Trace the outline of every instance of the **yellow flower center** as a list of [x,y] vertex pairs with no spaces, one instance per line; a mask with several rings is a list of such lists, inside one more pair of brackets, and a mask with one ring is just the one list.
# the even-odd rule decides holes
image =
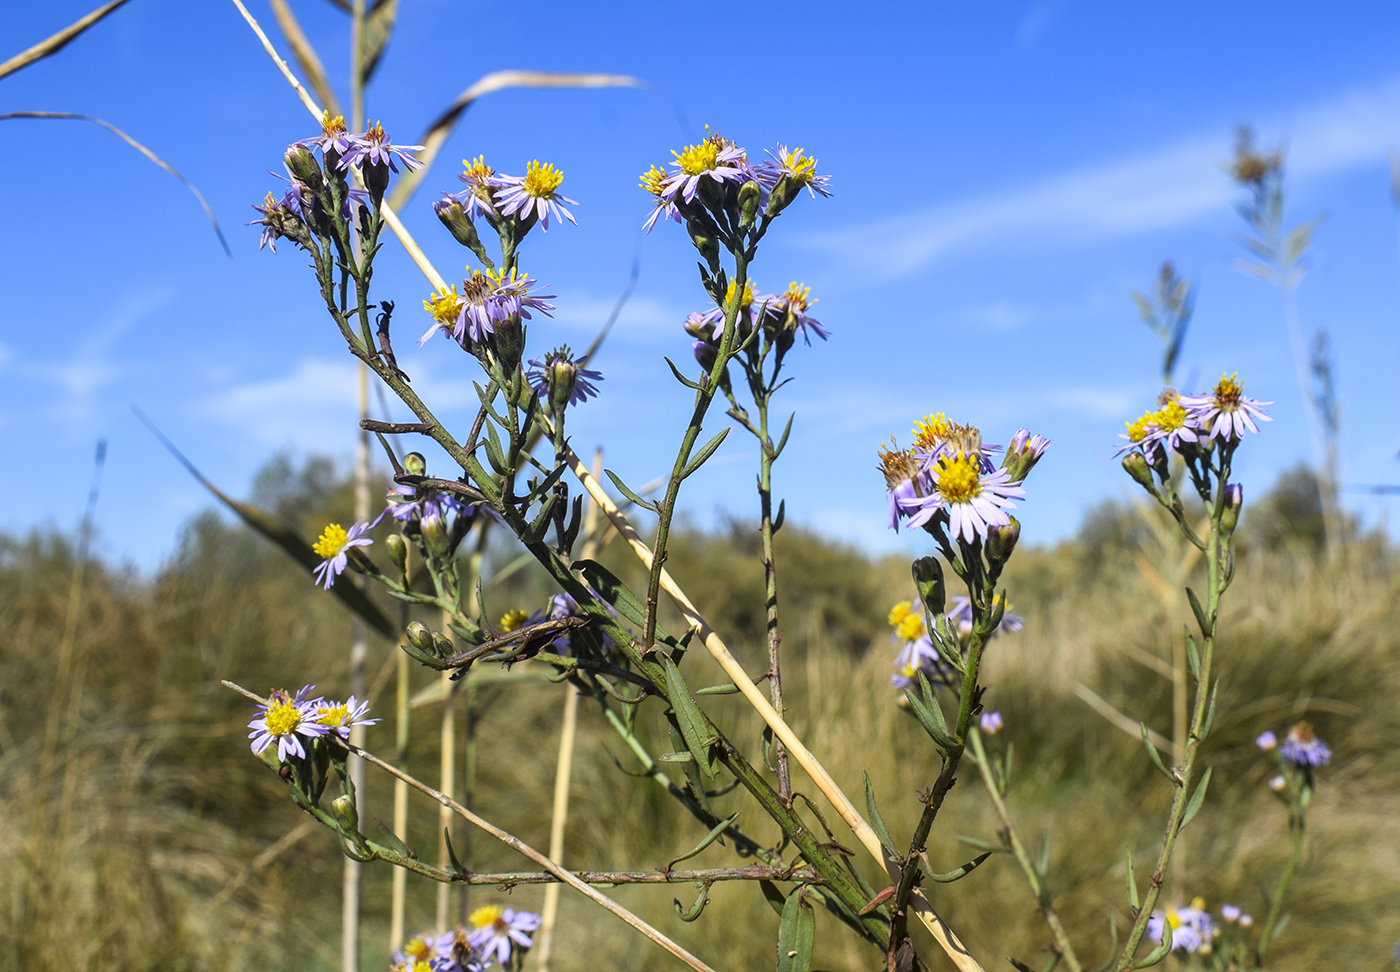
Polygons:
[[907,617],[911,614],[912,604],[910,601],[906,600],[897,603],[892,607],[888,615],[888,623],[892,626],[897,626]]
[[345,703],[338,703],[334,705],[323,705],[318,712],[317,719],[318,724],[332,727],[344,725],[348,717],[348,711]]
[[912,678],[918,673],[918,667],[912,662],[910,662],[905,664],[901,670],[902,675],[906,678]]
[[1198,911],[1204,911],[1206,907],[1206,902],[1204,898],[1200,896],[1195,896],[1190,903],[1190,907]]
[[965,503],[979,495],[982,490],[980,478],[975,460],[960,453],[955,457],[941,461],[938,469],[937,482],[938,491],[951,503]]
[[536,160],[529,163],[527,167],[527,173],[523,181],[522,187],[528,195],[537,198],[552,199],[563,180],[563,174],[554,168],[553,164],[541,164]]
[[913,450],[900,450],[892,440],[893,449],[886,449],[882,443],[878,453],[879,467],[886,478],[887,488],[892,490],[903,481],[915,482],[919,471],[919,464]]
[[653,164],[647,172],[643,173],[640,180],[640,188],[660,198],[663,191],[662,184],[666,177],[666,173]]
[[1166,431],[1174,431],[1185,426],[1187,418],[1186,410],[1176,401],[1170,401],[1156,412],[1152,414],[1152,421],[1160,428]]
[[717,166],[719,146],[713,141],[708,139],[698,144],[686,147],[680,152],[671,151],[684,175],[695,176],[711,170]]
[[529,614],[522,610],[516,609],[507,612],[499,619],[499,624],[503,632],[509,633],[518,630],[529,618]]
[[476,928],[498,927],[505,909],[499,905],[483,906],[473,911],[469,919],[470,923]]
[[456,288],[454,284],[447,290],[438,292],[423,302],[425,309],[433,319],[444,325],[450,325],[454,323],[459,315],[462,299],[456,292]]
[[1232,410],[1238,406],[1242,393],[1242,383],[1237,380],[1237,373],[1227,376],[1223,375],[1221,380],[1214,389],[1214,396],[1217,407],[1223,410]]
[[342,551],[349,540],[348,532],[338,524],[332,523],[327,525],[320,538],[313,546],[314,552],[321,557],[328,560],[334,557]]
[[925,634],[925,626],[922,618],[916,614],[911,613],[896,625],[896,635],[901,639],[907,641],[916,641]]
[[1143,414],[1139,419],[1126,424],[1130,440],[1134,442],[1142,441],[1148,433],[1149,426],[1153,424],[1156,418],[1156,413],[1149,411]]
[[464,169],[463,176],[474,182],[482,182],[495,175],[494,169],[484,163],[484,154],[473,160],[463,160]]
[[301,723],[302,717],[301,709],[284,696],[279,698],[275,693],[264,717],[264,722],[270,734],[280,736],[288,735],[295,731]]
[[780,152],[781,163],[788,172],[789,178],[804,184],[810,182],[815,175],[817,160],[809,156],[804,156],[803,149],[797,148],[791,151]]
[[328,110],[323,110],[322,123],[323,136],[328,138],[347,133],[347,129],[344,117],[341,115],[331,116]]
[[1176,908],[1168,908],[1166,911],[1166,919],[1172,929],[1177,929],[1181,927],[1182,921]]
[[787,302],[790,309],[805,312],[808,307],[817,302],[810,298],[810,288],[793,281],[783,295]]
[[[747,307],[751,305],[754,299],[754,289],[752,281],[746,281],[743,289],[740,307]],[[730,281],[726,292],[725,303],[726,307],[730,306],[734,298],[737,281]]]
[[387,141],[387,135],[380,122],[376,122],[368,128],[365,134],[366,140],[377,144],[382,144]]
[[931,451],[943,443],[951,432],[953,427],[944,413],[939,413],[927,415],[916,424],[912,432],[917,445],[926,450]]

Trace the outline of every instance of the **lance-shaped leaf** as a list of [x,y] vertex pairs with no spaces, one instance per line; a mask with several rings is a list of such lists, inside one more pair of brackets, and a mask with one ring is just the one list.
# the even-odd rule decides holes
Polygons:
[[882,815],[877,806],[873,789],[873,785],[867,772],[863,772],[868,813],[870,817],[870,823],[886,852],[892,856],[896,854],[897,850]]
[[681,475],[682,480],[688,478],[696,472],[703,464],[719,447],[725,440],[731,429],[727,427],[709,441],[700,449],[686,466]]
[[416,157],[425,164],[420,171],[402,174],[390,196],[390,207],[400,211],[417,189],[462,115],[475,100],[487,94],[510,88],[570,88],[637,87],[644,83],[632,76],[597,73],[567,73],[515,70],[502,70],[485,75],[461,93],[438,118],[433,121],[419,141],[425,148]]
[[683,678],[669,655],[663,652],[660,658],[666,674],[668,696],[675,714],[677,725],[689,750],[695,758],[700,769],[711,779],[716,775],[716,764],[713,746],[718,741],[718,737],[693,699]]
[[927,877],[937,883],[952,883],[966,876],[988,859],[994,852],[988,851],[979,855],[972,860],[949,872],[928,872]]
[[1126,881],[1129,903],[1135,914],[1140,907],[1139,894],[1134,872],[1131,851],[1128,850],[1126,860]]
[[342,114],[338,101],[328,81],[325,70],[314,48],[310,43],[286,0],[268,0],[280,29],[292,52],[323,108],[333,116]]
[[103,119],[82,114],[58,112],[20,111],[0,114],[0,121],[14,119],[46,119],[87,121],[107,129],[144,155],[148,159],[172,175],[189,189],[197,199],[209,220],[226,255],[232,257],[232,253],[212,210],[198,188],[178,171],[148,148],[118,128]]
[[1176,779],[1164,764],[1156,748],[1149,739],[1149,731],[1143,722],[1139,724],[1142,742],[1153,764],[1163,775],[1175,785]]
[[1213,767],[1208,767],[1205,772],[1185,808],[1181,822],[1178,828],[1178,832],[1190,823],[1199,812],[1202,806],[1211,775]]
[[1172,949],[1172,930],[1170,921],[1163,921],[1162,926],[1163,937],[1161,943],[1144,958],[1130,967],[1135,970],[1149,967],[1158,963],[1165,959]]
[[690,909],[684,909],[678,899],[673,899],[673,905],[679,917],[686,922],[693,922],[698,920],[709,901],[710,884],[706,882],[701,885],[700,893]]
[[610,469],[604,469],[605,473],[622,495],[635,504],[645,509],[655,512],[658,508],[657,504],[647,500],[627,486],[623,480]]
[[[252,505],[232,498],[213,485],[138,408],[133,405],[133,411],[174,457],[197,481],[238,516],[245,524],[271,541],[313,573],[323,560],[295,531],[269,514]],[[372,628],[390,640],[399,638],[400,632],[368,597],[345,576],[336,579],[331,591],[347,607],[358,615]]]
[[662,871],[670,871],[679,863],[697,856],[712,844],[719,840],[722,844],[722,837],[724,833],[736,820],[740,813],[737,812],[718,822],[695,847],[669,860]]
[[785,903],[779,929],[777,965],[778,972],[810,972],[814,937],[815,917],[813,908],[806,900],[805,889],[798,889],[789,895]]
[[94,10],[69,26],[0,64],[0,79],[48,56],[55,54],[73,40],[114,11],[125,4],[129,0],[110,0],[112,1]]
[[376,0],[364,21],[361,37],[361,76],[363,84],[367,84],[372,77],[383,55],[395,25],[399,4],[398,0]]

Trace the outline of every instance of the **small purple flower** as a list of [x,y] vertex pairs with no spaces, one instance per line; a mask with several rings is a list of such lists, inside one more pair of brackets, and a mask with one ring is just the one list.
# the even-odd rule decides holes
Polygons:
[[1234,923],[1239,920],[1241,913],[1241,909],[1235,905],[1226,903],[1221,906],[1221,916],[1224,921],[1228,923]]
[[643,226],[647,233],[651,232],[657,222],[663,217],[679,223],[684,221],[679,209],[664,194],[664,186],[667,176],[665,172],[653,165],[641,176],[640,187],[653,195],[654,205]]
[[[954,596],[951,600],[951,606],[945,613],[950,627],[960,635],[965,636],[971,634],[973,623],[973,613],[970,600],[964,596]],[[1004,629],[1010,633],[1016,633],[1023,629],[1024,618],[1012,612],[1008,605],[997,628],[992,633],[992,637],[996,637]],[[995,598],[994,603],[999,602],[1002,597],[999,593]]]
[[1210,915],[1205,909],[1203,900],[1197,897],[1188,908],[1169,908],[1164,912],[1154,912],[1147,925],[1147,935],[1159,943],[1164,940],[1164,929],[1168,924],[1172,931],[1172,950],[1193,954],[1212,941],[1214,934],[1213,922]]
[[1274,732],[1267,730],[1256,737],[1256,744],[1259,749],[1266,752],[1271,751],[1277,747],[1278,741]]
[[418,343],[425,343],[437,330],[442,329],[465,348],[467,340],[482,341],[502,323],[520,318],[531,319],[530,309],[539,310],[548,316],[555,306],[548,301],[554,295],[530,293],[536,283],[525,273],[512,269],[509,276],[502,270],[475,271],[463,281],[463,293],[459,296],[454,289],[437,294],[424,304],[434,322]]
[[324,156],[328,153],[334,152],[342,157],[353,149],[353,138],[348,133],[343,115],[331,116],[328,110],[324,110],[322,118],[322,135],[297,141],[291,144],[308,148],[319,148]]
[[388,504],[384,512],[400,523],[420,521],[433,518],[441,519],[449,513],[462,514],[470,507],[450,493],[424,486],[396,485],[388,489]]
[[273,690],[266,705],[260,705],[260,715],[248,724],[251,751],[259,756],[276,740],[278,761],[285,762],[289,754],[304,759],[307,754],[299,737],[314,739],[325,734],[329,730],[315,720],[314,712],[321,700],[307,698],[315,685],[305,685],[294,697],[282,690]]
[[494,169],[484,163],[484,156],[479,156],[473,161],[463,160],[464,171],[458,175],[458,179],[467,185],[467,189],[455,194],[443,194],[447,197],[459,201],[470,219],[477,215],[492,216],[496,215],[493,199],[494,180],[496,176]]
[[551,164],[542,164],[535,160],[527,164],[527,174],[523,177],[499,175],[490,180],[490,185],[495,188],[495,201],[501,216],[513,216],[522,221],[538,217],[542,230],[547,231],[551,215],[556,219],[565,219],[576,224],[575,217],[561,204],[578,205],[575,201],[556,192],[563,181],[563,174]]
[[719,184],[727,182],[743,182],[754,174],[743,149],[719,135],[710,134],[706,139],[679,152],[672,152],[676,159],[670,164],[677,170],[669,175],[662,184],[661,198],[673,203],[678,193],[687,204],[694,200],[702,179],[707,178]]
[[1329,764],[1332,756],[1331,750],[1321,738],[1316,736],[1311,725],[1306,722],[1300,722],[1291,728],[1282,745],[1281,754],[1284,763],[1299,767],[1321,767]]
[[408,153],[425,149],[423,145],[397,145],[389,143],[387,134],[381,125],[377,122],[363,133],[350,137],[350,147],[342,156],[339,167],[343,170],[368,165],[385,165],[396,174],[399,170],[394,160],[399,159],[411,172],[421,169],[424,164]]
[[908,518],[910,527],[918,527],[931,520],[937,511],[936,505],[927,505],[934,492],[933,478],[927,467],[912,449],[887,449],[882,445],[879,450],[880,468],[886,479],[889,505],[890,527],[898,532],[901,519]]
[[436,943],[439,936],[431,932],[424,932],[409,939],[394,953],[393,960],[395,968],[411,969],[415,963],[420,963],[424,966],[428,966],[437,955]]
[[1032,434],[1024,426],[1017,431],[1006,448],[1002,464],[1016,483],[1022,482],[1052,443],[1049,439],[1039,434]]
[[316,722],[325,727],[328,732],[348,741],[353,726],[367,726],[383,721],[377,718],[372,719],[366,718],[369,708],[368,700],[358,701],[352,694],[347,701],[321,700],[315,707],[313,714]]
[[1223,377],[1210,394],[1191,396],[1180,396],[1180,403],[1202,431],[1209,429],[1208,438],[1239,439],[1243,437],[1246,429],[1257,434],[1259,430],[1254,420],[1273,421],[1260,407],[1274,403],[1254,400],[1243,395],[1242,386],[1235,374]]
[[784,177],[796,184],[807,189],[812,198],[832,196],[828,187],[831,176],[816,174],[817,159],[803,154],[804,150],[800,148],[790,151],[783,145],[779,144],[775,149],[766,150],[772,161],[754,167],[762,171],[770,188]]
[[765,316],[779,322],[780,327],[801,331],[806,345],[810,346],[808,328],[820,338],[826,340],[830,334],[822,322],[807,313],[810,306],[818,302],[810,297],[810,288],[793,281],[782,294],[759,299],[765,311]]
[[335,522],[327,525],[320,538],[313,546],[313,552],[325,559],[314,571],[318,582],[328,591],[336,579],[348,566],[348,552],[351,548],[372,545],[373,539],[363,536],[373,525],[359,520],[347,531]]
[[589,355],[573,358],[570,348],[566,345],[552,350],[542,359],[532,359],[528,362],[531,367],[527,372],[527,379],[545,401],[552,400],[557,390],[561,398],[567,396],[568,404],[575,405],[599,394],[594,382],[604,380],[600,372],[581,367],[588,361]]
[[947,511],[952,536],[971,544],[976,537],[985,541],[989,527],[1009,525],[1010,517],[1006,510],[1016,508],[1010,499],[1025,496],[1025,490],[1012,484],[1009,474],[1003,469],[987,475],[979,471],[977,462],[959,451],[955,457],[941,456],[930,470],[935,478],[935,493],[925,504]]
[[510,959],[513,948],[528,949],[533,943],[527,932],[534,932],[539,926],[542,918],[537,914],[494,905],[476,909],[468,919],[475,929],[469,933],[469,940],[478,950],[484,962],[496,961],[504,967]]
[[275,254],[275,242],[287,236],[287,230],[297,223],[303,222],[300,213],[300,198],[294,189],[288,189],[280,199],[275,199],[272,193],[268,191],[262,206],[254,205],[254,210],[262,214],[260,218],[249,222],[244,225],[259,225],[263,227],[259,244],[259,249],[269,246]]
[[1003,718],[997,710],[992,712],[984,712],[981,716],[979,722],[980,727],[983,732],[988,735],[996,735],[1003,727],[1004,723]]
[[484,957],[472,939],[472,934],[466,928],[458,927],[437,938],[435,948],[436,956],[431,963],[432,972],[483,972],[486,966]]

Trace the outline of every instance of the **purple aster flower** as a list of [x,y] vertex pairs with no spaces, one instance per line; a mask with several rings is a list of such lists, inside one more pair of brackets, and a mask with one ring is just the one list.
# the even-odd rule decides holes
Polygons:
[[314,712],[321,700],[306,698],[315,687],[307,684],[293,697],[283,690],[272,690],[267,705],[260,705],[260,715],[248,723],[251,751],[260,756],[275,740],[277,744],[277,755],[279,762],[286,762],[289,754],[301,758],[307,757],[300,737],[312,739],[323,735],[329,730],[315,720]]
[[493,199],[494,180],[496,176],[494,169],[484,163],[484,156],[479,156],[473,161],[463,159],[464,171],[457,176],[468,188],[458,193],[444,195],[460,202],[469,218],[473,218],[477,215],[492,216],[496,215]]
[[743,182],[755,174],[747,159],[745,151],[721,136],[712,134],[696,145],[688,146],[679,152],[672,152],[676,159],[670,164],[677,170],[669,175],[662,184],[661,198],[673,203],[678,193],[687,204],[693,201],[703,179],[707,178],[719,184],[727,182]]
[[522,221],[537,217],[543,230],[547,231],[551,214],[556,220],[565,219],[576,224],[575,217],[561,204],[578,205],[575,201],[556,192],[563,181],[563,174],[551,164],[542,164],[537,161],[528,162],[526,175],[522,177],[499,175],[490,180],[490,185],[496,189],[495,202],[502,216],[513,216]]
[[890,527],[898,532],[901,519],[908,518],[910,528],[921,526],[932,518],[937,511],[936,505],[928,505],[934,494],[933,479],[925,462],[921,461],[913,449],[900,450],[892,441],[892,450],[880,445],[878,456],[881,470],[885,477],[887,485],[890,520]]
[[1213,920],[1204,907],[1204,901],[1197,897],[1188,908],[1169,908],[1164,912],[1154,912],[1148,923],[1147,935],[1159,943],[1164,939],[1164,927],[1169,924],[1172,931],[1172,950],[1193,954],[1212,941],[1214,934]]
[[995,735],[1003,728],[1004,724],[1003,718],[997,710],[992,712],[985,712],[980,716],[979,724],[982,731],[988,735]]
[[1306,722],[1300,722],[1291,728],[1281,747],[1281,755],[1284,762],[1297,767],[1321,767],[1329,764],[1332,756],[1331,750],[1321,738],[1316,736],[1311,725]]
[[1287,788],[1287,779],[1282,775],[1276,775],[1268,781],[1268,786],[1274,793],[1280,793]]
[[385,512],[398,522],[411,522],[434,518],[442,519],[449,513],[463,514],[470,507],[449,493],[427,487],[417,487],[410,485],[396,485],[388,489],[387,504]]
[[368,165],[386,165],[396,174],[399,170],[394,160],[396,156],[411,172],[421,169],[424,164],[408,153],[425,149],[424,145],[399,145],[391,144],[383,127],[377,122],[363,133],[350,137],[350,148],[341,156],[340,165],[341,170]]
[[408,939],[393,955],[394,968],[413,969],[415,963],[421,963],[425,967],[429,967],[433,959],[437,957],[437,944],[438,936],[431,932],[425,932]]
[[1172,397],[1151,415],[1151,421],[1139,445],[1146,457],[1151,458],[1157,447],[1161,445],[1179,452],[1182,442],[1196,443],[1198,438],[1199,425],[1195,417],[1183,407],[1178,397]]
[[[945,612],[950,628],[964,636],[971,634],[973,623],[973,613],[970,600],[964,596],[954,596],[951,600],[951,607]],[[995,637],[1004,629],[1010,633],[1018,633],[1024,627],[1024,619],[1011,611],[1008,605],[997,628],[991,634]],[[994,603],[999,602],[1001,598],[1000,594],[995,596]]]
[[561,400],[567,398],[567,403],[576,405],[599,394],[594,382],[603,380],[600,372],[583,368],[589,357],[585,355],[575,359],[569,347],[565,345],[551,351],[542,359],[532,359],[528,362],[531,367],[526,377],[544,400],[553,401],[557,393]]
[[1259,406],[1274,404],[1270,402],[1260,402],[1243,395],[1241,382],[1237,381],[1237,374],[1223,377],[1210,394],[1180,397],[1180,402],[1202,431],[1209,429],[1208,438],[1241,439],[1247,429],[1257,434],[1259,430],[1254,420],[1273,421]]
[[770,189],[785,176],[797,186],[806,188],[812,197],[829,197],[833,194],[828,188],[830,176],[816,174],[817,159],[805,155],[801,147],[791,151],[779,143],[776,149],[766,150],[772,161],[754,167],[762,171]]
[[494,961],[503,966],[507,965],[513,948],[528,949],[533,943],[527,932],[532,932],[539,927],[542,918],[537,914],[493,905],[476,909],[468,919],[474,928],[469,935],[469,940],[478,950],[483,960],[487,962]]
[[313,552],[325,559],[314,571],[320,584],[328,591],[336,579],[348,567],[348,549],[372,545],[373,540],[363,535],[371,528],[371,524],[359,520],[347,531],[335,522],[327,525],[320,538],[313,546]]
[[1051,444],[1051,440],[1039,434],[1032,434],[1025,427],[1018,429],[1007,446],[1002,465],[1009,473],[1013,482],[1020,483],[1024,480]]
[[352,150],[354,143],[353,137],[348,134],[344,117],[339,115],[331,116],[328,110],[324,110],[322,118],[322,133],[318,136],[293,142],[292,145],[320,149],[324,156],[331,152],[343,157]]
[[267,193],[262,205],[253,205],[254,210],[261,214],[260,218],[249,222],[244,225],[259,225],[263,227],[259,244],[259,249],[269,246],[275,254],[275,242],[285,237],[305,234],[304,227],[299,234],[296,229],[303,222],[300,212],[301,201],[298,194],[292,189],[288,189],[280,200],[275,198],[271,192]]
[[436,957],[431,964],[432,972],[482,972],[485,968],[485,958],[472,940],[467,929],[459,927],[445,933],[436,940]]
[[1016,508],[1010,499],[1025,496],[1025,490],[1012,484],[1010,476],[1005,469],[988,474],[981,471],[977,460],[970,458],[960,450],[950,457],[946,450],[931,467],[935,490],[932,496],[922,501],[926,509],[947,511],[952,537],[971,543],[976,537],[985,541],[989,527],[1009,525],[1010,517],[1006,510]]
[[679,223],[684,221],[676,205],[664,196],[664,184],[667,177],[665,172],[653,165],[641,176],[640,187],[653,195],[654,206],[643,225],[643,227],[649,234],[659,219],[664,217]]
[[1240,919],[1242,910],[1238,907],[1228,903],[1221,906],[1221,916],[1224,921],[1228,923],[1234,923]]
[[1256,744],[1259,749],[1266,752],[1271,751],[1277,747],[1278,741],[1274,732],[1266,730],[1256,738]]
[[465,348],[467,339],[481,342],[501,323],[521,318],[531,319],[530,309],[539,310],[548,316],[555,306],[548,300],[555,295],[530,293],[536,283],[526,274],[513,269],[508,276],[504,269],[484,272],[473,270],[471,276],[463,280],[463,295],[458,295],[454,288],[437,294],[424,304],[435,322],[419,341],[422,345],[441,327]]
[[357,702],[356,697],[352,694],[347,701],[321,700],[316,706],[313,714],[316,722],[326,727],[327,731],[348,741],[352,727],[370,725],[383,721],[377,718],[372,719],[366,718],[370,706],[367,700]]
[[807,328],[825,341],[830,333],[821,322],[807,313],[809,307],[818,301],[810,298],[810,288],[793,281],[782,294],[762,299],[766,317],[773,319],[786,331],[801,331],[806,345],[811,346]]

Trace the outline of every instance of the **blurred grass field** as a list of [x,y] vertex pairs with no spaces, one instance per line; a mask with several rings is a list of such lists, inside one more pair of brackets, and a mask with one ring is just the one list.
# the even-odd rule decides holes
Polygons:
[[[314,682],[327,694],[348,694],[349,616],[276,549],[210,513],[193,520],[166,566],[149,579],[113,563],[88,565],[67,684],[55,686],[75,548],[53,532],[0,539],[0,906],[0,971],[338,969],[341,858],[334,837],[305,818],[245,746],[248,706],[217,682],[226,677],[258,690]],[[1378,537],[1356,537],[1345,566],[1330,569],[1321,553],[1315,486],[1296,472],[1245,512],[1238,573],[1224,610],[1219,713],[1204,759],[1216,770],[1203,812],[1185,833],[1180,887],[1168,882],[1167,900],[1231,901],[1262,917],[1261,885],[1272,885],[1287,854],[1286,813],[1264,786],[1269,771],[1252,742],[1260,731],[1309,718],[1336,752],[1312,808],[1303,865],[1290,893],[1291,922],[1269,958],[1272,969],[1384,968],[1400,929],[1400,767],[1393,753],[1400,738],[1400,622],[1395,553]],[[1025,631],[996,640],[987,665],[988,707],[1002,711],[1017,759],[1009,802],[1028,845],[1050,838],[1050,884],[1083,957],[1103,962],[1110,920],[1125,921],[1124,851],[1142,863],[1154,854],[1170,793],[1135,739],[1091,709],[1075,691],[1080,684],[1169,737],[1172,687],[1142,657],[1166,658],[1185,615],[1168,616],[1138,562],[1151,549],[1136,513],[1109,505],[1090,512],[1074,541],[1019,550],[1005,580]],[[916,722],[894,704],[885,612],[909,593],[908,569],[789,526],[779,536],[787,701],[793,726],[852,796],[867,768],[895,838],[906,840],[937,761]],[[565,859],[572,867],[652,869],[695,844],[704,831],[653,784],[618,771],[633,764],[598,712],[584,704]],[[539,677],[479,688],[477,809],[537,847],[547,846],[561,688]],[[683,533],[670,558],[672,570],[752,672],[761,671],[761,575],[755,533],[736,523],[725,531]],[[752,885],[718,884],[699,922],[681,923],[671,900],[690,906],[695,888],[621,888],[612,893],[722,970],[772,968],[777,919]],[[1038,966],[1048,936],[1013,860],[1000,854],[958,885],[931,888],[933,901],[988,969],[1005,968],[1007,954]],[[564,970],[672,968],[669,958],[590,904],[565,890],[553,967]],[[266,468],[253,499],[311,534],[350,506],[349,489],[331,462],[278,460]],[[974,768],[967,766],[940,819],[929,856],[942,869],[973,856],[953,834],[995,840],[996,824]],[[372,864],[365,871],[364,969],[387,968],[390,868]],[[391,644],[374,643],[369,676],[379,692],[368,747],[386,756],[393,750]],[[868,971],[879,961],[831,918],[818,915],[818,967]],[[408,769],[431,783],[437,774],[437,706],[417,707]],[[540,605],[549,590],[528,569],[485,589],[490,612]],[[732,696],[716,707],[730,738],[757,754],[761,722]],[[435,853],[436,807],[414,796],[410,842],[428,859]],[[523,861],[479,834],[470,843],[476,871],[522,869]],[[366,831],[390,817],[390,782],[372,772],[362,811]],[[776,832],[738,792],[715,805],[765,841]],[[430,924],[435,887],[410,875],[409,930]],[[687,659],[692,685],[723,680],[708,657]],[[660,753],[668,749],[654,702],[641,716]],[[539,908],[541,888],[521,887],[510,896],[516,906]],[[697,866],[733,862],[728,849],[711,847]],[[635,569],[615,546],[604,557],[623,575]],[[502,899],[494,889],[472,888],[472,905]],[[433,684],[436,674],[415,669],[415,691]]]

